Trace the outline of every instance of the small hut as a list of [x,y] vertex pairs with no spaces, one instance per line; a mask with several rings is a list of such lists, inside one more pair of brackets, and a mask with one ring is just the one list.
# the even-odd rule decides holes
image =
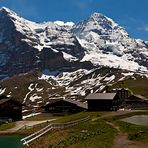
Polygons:
[[87,109],[87,105],[88,104],[84,103],[74,100],[70,99],[66,99],[60,98],[62,99],[50,99],[49,102],[50,103],[48,103],[44,106],[45,110],[46,111],[50,113],[57,113],[66,114],[79,112]]
[[91,111],[104,111],[117,110],[119,106],[121,103],[119,98],[117,94],[115,93],[91,93],[93,94],[89,94],[85,99],[87,100],[88,104],[88,110]]
[[131,109],[140,108],[146,108],[144,107],[148,108],[148,100],[143,97],[144,96],[138,95],[132,95],[126,99],[125,102],[125,106],[131,108]]
[[117,93],[117,94],[122,101],[124,102],[125,99],[129,97],[130,93],[129,95],[129,89],[127,88],[116,88],[112,90],[112,92]]
[[15,100],[11,98],[9,98],[5,96],[0,96],[0,118],[6,118],[14,120],[21,120],[22,118],[22,108],[23,104],[18,101]]

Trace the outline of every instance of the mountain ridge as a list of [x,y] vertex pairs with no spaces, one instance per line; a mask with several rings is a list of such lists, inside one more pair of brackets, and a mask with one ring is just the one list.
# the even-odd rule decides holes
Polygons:
[[[19,16],[14,12],[7,8],[2,8],[0,11],[0,94],[4,94],[10,97],[13,97],[30,106],[31,107],[35,107],[46,104],[49,99],[58,98],[69,98],[84,102],[84,98],[88,93],[105,92],[108,85],[113,85],[119,82],[119,83],[129,79],[136,83],[140,83],[142,88],[142,83],[148,81],[148,45],[146,41],[135,39],[130,37],[123,27],[120,26],[111,19],[99,13],[94,13],[83,21],[74,24],[72,23],[57,22],[36,23],[25,19]],[[142,90],[142,94],[147,91]],[[130,87],[134,90],[134,86]]]
[[[134,71],[142,71],[146,72],[148,68],[147,66],[148,54],[148,45],[143,41],[130,38],[128,34],[123,27],[120,26],[111,19],[107,17],[100,13],[94,13],[85,20],[79,23],[70,25],[70,26],[63,24],[60,22],[55,22],[37,23],[30,21],[18,16],[16,13],[7,8],[1,8],[1,13],[7,13],[7,15],[11,20],[16,30],[20,37],[15,40],[20,40],[19,42],[26,44],[31,47],[34,51],[37,50],[40,52],[45,48],[51,49],[54,53],[60,53],[62,58],[69,62],[74,61],[81,61],[79,62],[89,61],[93,64],[99,66],[99,65],[131,70]],[[38,57],[36,56],[36,62]],[[126,67],[123,65],[129,65]]]

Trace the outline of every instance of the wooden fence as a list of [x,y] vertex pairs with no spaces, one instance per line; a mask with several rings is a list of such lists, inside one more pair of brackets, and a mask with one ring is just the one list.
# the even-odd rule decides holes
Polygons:
[[40,137],[46,133],[53,129],[63,129],[79,124],[81,122],[87,121],[91,118],[88,116],[87,117],[80,119],[64,123],[52,123],[48,125],[40,130],[26,137],[21,139],[21,142],[23,142],[23,145],[27,145],[32,141]]

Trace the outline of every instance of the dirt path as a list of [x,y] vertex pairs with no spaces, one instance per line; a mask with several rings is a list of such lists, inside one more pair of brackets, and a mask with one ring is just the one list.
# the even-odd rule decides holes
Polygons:
[[109,116],[113,116],[122,115],[128,113],[133,112],[135,111],[130,111],[126,110],[128,111],[115,111],[109,112],[105,112],[104,115],[102,115],[98,117],[93,118],[92,121],[96,121],[96,120],[104,118]]
[[124,115],[125,114],[135,112],[142,112],[145,110],[126,110],[124,111],[118,111],[106,112],[105,114],[98,117],[92,119],[92,121],[96,121],[96,120],[110,116]]
[[111,122],[105,122],[110,125],[118,131],[117,135],[115,137],[115,139],[114,139],[112,148],[148,148],[148,143],[146,143],[135,141],[128,140],[128,136],[127,133],[123,133],[118,126],[114,124]]
[[22,128],[26,126],[26,127],[29,126],[27,127],[31,126],[30,127],[35,125],[47,122],[50,122],[56,119],[51,119],[49,120],[35,121],[16,121],[16,126],[10,129],[4,131],[0,131],[0,135],[2,133],[13,133]]

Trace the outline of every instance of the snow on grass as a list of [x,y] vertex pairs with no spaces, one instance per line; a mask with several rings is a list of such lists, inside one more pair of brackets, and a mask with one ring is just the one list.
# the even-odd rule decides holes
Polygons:
[[33,94],[29,99],[33,102],[36,100],[43,98],[41,96],[37,96],[37,94]]
[[23,110],[22,109],[22,113],[28,112],[30,110],[25,110],[27,109]]
[[122,75],[127,76],[133,76],[135,74],[133,72],[129,72],[127,73],[122,73]]
[[122,81],[125,80],[126,76],[123,77],[118,80],[118,81]]
[[37,113],[33,113],[22,117],[23,119],[27,119],[26,118],[35,116],[41,114],[41,112]]
[[38,104],[43,103],[43,101],[39,101],[37,102]]
[[35,84],[31,83],[29,87],[27,88],[31,91],[35,90],[34,89],[34,88],[31,87]]
[[39,92],[43,91],[44,88],[36,88],[37,92]]
[[[100,86],[97,90],[96,89],[94,93],[96,93],[101,91],[106,87],[104,85],[100,85]],[[93,93],[92,91],[91,93]]]
[[26,101],[26,100],[30,94],[30,93],[35,89],[31,87],[35,84],[31,83],[28,88],[29,91],[26,95],[23,102],[24,104]]
[[11,97],[10,93],[9,95],[5,96],[9,98],[10,97]]
[[126,79],[127,76],[133,76],[135,74],[132,72],[128,72],[126,73],[122,73],[123,77],[118,80],[118,81],[122,81]]
[[73,72],[63,72],[56,76],[55,78],[57,82],[58,82],[60,86],[66,86],[71,82],[76,80],[83,76],[83,75],[88,74],[89,71],[85,69],[80,69],[78,70],[77,70]]
[[114,80],[115,79],[115,75],[111,75],[113,76],[107,77],[103,80],[106,81],[110,82]]
[[4,89],[0,88],[0,95],[4,93],[6,89],[7,88],[2,88]]

